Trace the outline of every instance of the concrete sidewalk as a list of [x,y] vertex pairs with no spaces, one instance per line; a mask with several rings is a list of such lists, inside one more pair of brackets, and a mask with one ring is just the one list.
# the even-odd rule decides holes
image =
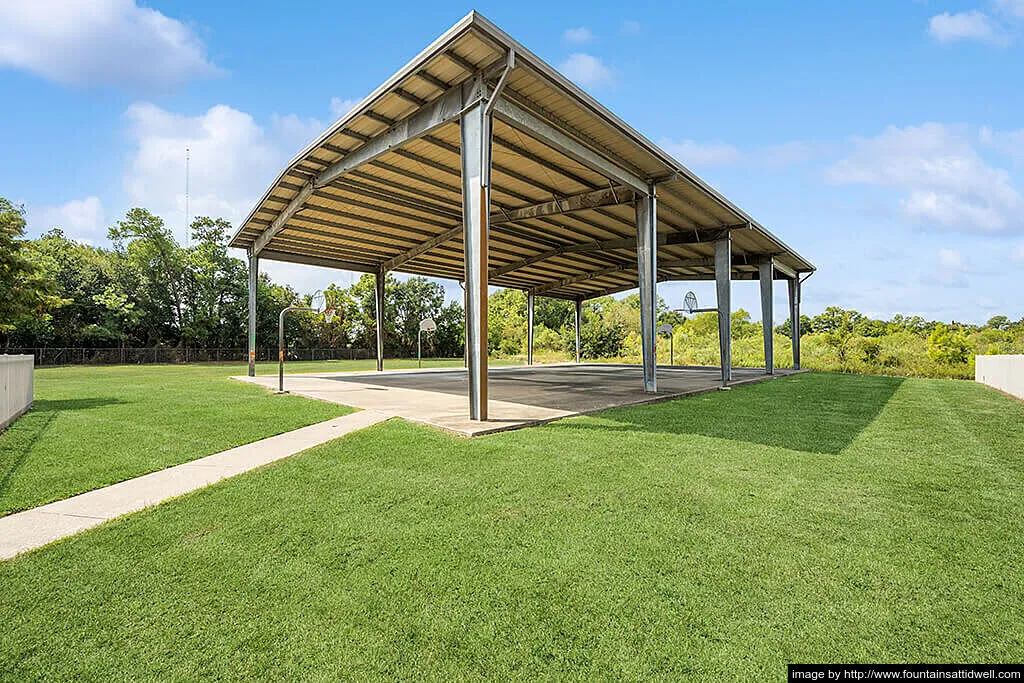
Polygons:
[[391,415],[373,410],[364,410],[285,433],[59,501],[0,518],[0,561],[98,525],[108,520],[143,509],[300,452],[325,442],[388,419]]

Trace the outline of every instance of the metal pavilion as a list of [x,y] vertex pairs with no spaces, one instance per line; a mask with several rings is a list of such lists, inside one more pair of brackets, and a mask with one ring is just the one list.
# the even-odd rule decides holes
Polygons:
[[[232,237],[231,246],[247,250],[249,258],[249,374],[254,375],[256,283],[260,258],[372,273],[376,276],[378,370],[382,369],[384,281],[389,270],[459,280],[465,283],[470,419],[487,420],[487,286],[520,288],[528,293],[529,360],[532,364],[534,297],[545,296],[576,301],[577,329],[583,300],[640,287],[644,391],[656,392],[655,331],[656,288],[659,281],[716,280],[723,384],[731,379],[730,318],[731,280],[760,280],[763,320],[773,320],[772,284],[777,278],[788,281],[795,367],[799,367],[799,315],[801,282],[815,267],[703,181],[481,15],[472,11],[292,159]],[[774,371],[771,326],[766,324],[764,338],[767,372]]]

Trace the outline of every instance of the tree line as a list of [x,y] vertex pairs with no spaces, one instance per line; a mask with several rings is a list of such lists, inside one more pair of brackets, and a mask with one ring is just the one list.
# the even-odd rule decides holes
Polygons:
[[[0,197],[0,342],[5,347],[134,347],[243,348],[247,345],[248,277],[246,262],[229,254],[227,244],[231,226],[224,218],[197,217],[190,225],[190,244],[181,245],[161,218],[140,207],[132,209],[108,231],[111,247],[97,246],[70,239],[57,227],[34,239],[25,239],[25,210]],[[1024,321],[996,315],[983,325],[929,321],[915,315],[876,320],[852,310],[830,307],[816,317],[801,316],[803,365],[839,371],[962,377],[971,376],[974,354],[1024,352]],[[464,349],[464,310],[460,301],[446,301],[443,285],[419,276],[401,280],[389,275],[385,285],[385,354],[390,357],[415,356],[420,320],[431,317],[438,329],[423,339],[426,356],[460,357]],[[330,285],[323,294],[336,313],[330,323],[323,316],[295,315],[285,330],[289,347],[352,349],[376,349],[374,276],[365,274],[350,286]],[[602,297],[583,303],[582,353],[589,360],[640,361],[639,296],[632,294],[620,298]],[[710,365],[719,363],[716,313],[686,316],[658,302],[658,324],[673,324],[673,335],[659,338],[659,362]],[[489,296],[488,347],[492,356],[521,357],[526,353],[526,294],[518,290],[499,290]],[[569,360],[575,353],[574,303],[539,296],[535,303],[535,352],[540,360]],[[257,347],[276,348],[279,311],[290,305],[310,303],[310,295],[276,282],[263,272],[257,284]],[[741,309],[732,314],[733,364],[755,366],[764,364],[761,325]],[[790,361],[789,319],[775,328],[775,365],[785,367]]]

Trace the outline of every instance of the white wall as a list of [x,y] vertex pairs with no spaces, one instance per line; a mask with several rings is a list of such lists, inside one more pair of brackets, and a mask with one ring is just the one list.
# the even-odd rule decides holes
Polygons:
[[987,385],[1024,400],[1024,355],[981,355],[976,357],[976,368],[975,377],[976,381]]
[[0,396],[0,429],[4,429],[31,406],[33,399],[33,383],[34,357],[30,355],[0,355],[0,388],[2,392]]

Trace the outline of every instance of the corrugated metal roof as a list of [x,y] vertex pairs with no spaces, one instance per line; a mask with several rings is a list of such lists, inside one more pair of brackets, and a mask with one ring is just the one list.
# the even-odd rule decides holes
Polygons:
[[[385,263],[399,271],[462,280],[463,272],[460,142],[457,118],[373,156],[363,154],[432,106],[447,107],[447,98],[479,87],[493,88],[512,49],[516,60],[501,97],[597,156],[572,157],[500,113],[495,114],[493,129],[489,279],[491,285],[529,289],[560,298],[591,297],[637,287],[633,191],[578,158],[605,161],[648,183],[658,183],[659,280],[714,279],[712,241],[728,230],[733,240],[734,278],[756,278],[758,259],[771,254],[782,268],[799,273],[815,270],[811,264],[683,166],[476,12],[470,13],[291,160],[234,235],[230,246],[251,250],[260,245],[259,257],[377,272]],[[330,182],[320,182],[330,168]],[[350,160],[370,157],[361,164]]]

